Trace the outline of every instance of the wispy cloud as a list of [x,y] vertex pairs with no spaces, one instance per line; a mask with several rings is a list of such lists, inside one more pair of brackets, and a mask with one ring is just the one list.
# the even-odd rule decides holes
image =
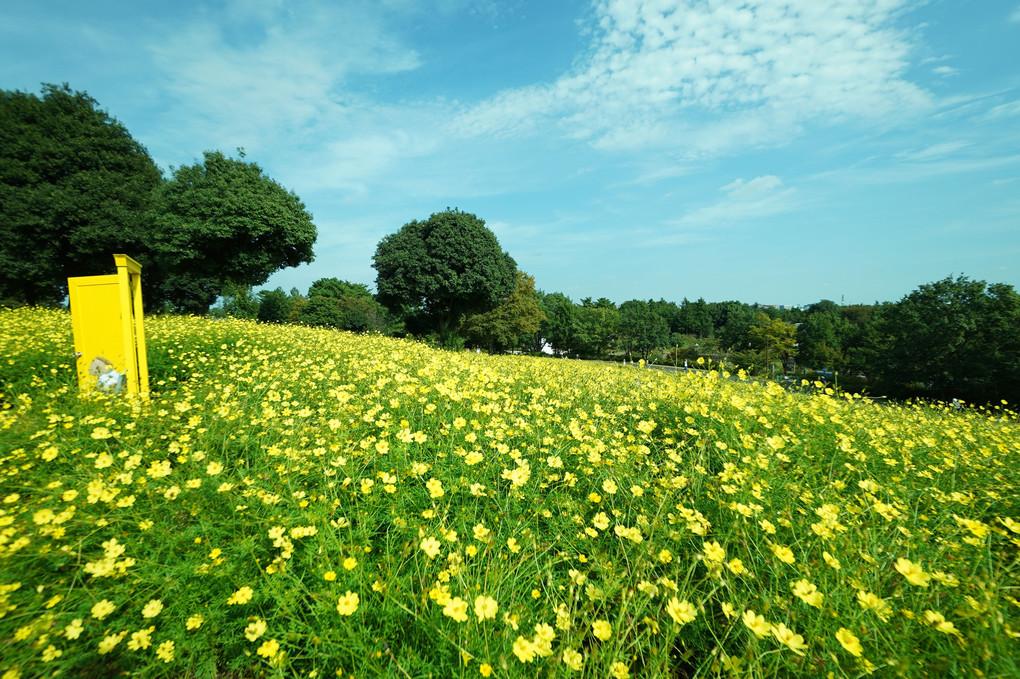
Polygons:
[[398,42],[386,28],[383,13],[352,3],[312,3],[242,2],[235,0],[220,8],[197,13],[174,25],[150,50],[161,78],[163,89],[172,99],[172,110],[193,133],[199,120],[207,135],[221,145],[237,140],[248,145],[269,143],[284,135],[298,143],[316,127],[340,125],[351,109],[364,105],[346,85],[353,78],[412,70],[419,65],[418,53]]
[[633,149],[667,144],[689,156],[718,154],[742,145],[769,144],[795,133],[801,125],[813,121],[881,116],[928,106],[929,94],[904,78],[911,47],[908,35],[895,28],[895,21],[908,4],[905,0],[839,2],[756,0],[738,6],[692,0],[675,4],[648,0],[633,2],[599,2],[596,7],[596,26],[589,56],[555,82],[505,91],[463,112],[453,124],[466,135],[519,135],[539,126],[558,125],[562,133],[606,148]]
[[777,177],[773,175],[764,175],[746,182],[741,177],[720,189],[726,191],[732,196],[738,198],[748,198],[760,195],[769,192],[782,184],[782,181]]
[[962,141],[952,141],[931,145],[922,149],[911,151],[904,151],[896,154],[897,157],[909,161],[927,161],[945,157],[954,153],[968,146],[968,142]]
[[645,241],[645,245],[654,246],[673,245],[711,239],[705,231],[719,229],[757,220],[794,210],[804,203],[794,187],[783,188],[783,181],[775,175],[763,175],[747,181],[739,178],[719,189],[726,194],[721,200],[694,209],[678,219],[666,221],[662,231]]
[[979,120],[986,121],[997,120],[1009,117],[1020,116],[1020,100],[1016,100],[1008,103],[995,106],[990,109],[983,115],[979,117]]

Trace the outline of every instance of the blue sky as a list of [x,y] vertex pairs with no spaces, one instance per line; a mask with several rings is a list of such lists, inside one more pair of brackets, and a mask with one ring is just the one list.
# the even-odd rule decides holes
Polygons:
[[41,82],[66,83],[93,96],[143,144],[163,170],[197,161],[205,150],[241,148],[272,177],[304,200],[319,230],[315,263],[274,274],[267,286],[306,289],[315,279],[331,276],[372,285],[371,259],[379,239],[411,221],[452,206],[481,216],[538,288],[580,298],[655,299],[807,304],[823,299],[859,303],[897,300],[921,284],[953,275],[1020,286],[1020,0],[787,0],[329,1],[241,0],[159,3],[100,0],[0,0],[0,89],[39,92]]

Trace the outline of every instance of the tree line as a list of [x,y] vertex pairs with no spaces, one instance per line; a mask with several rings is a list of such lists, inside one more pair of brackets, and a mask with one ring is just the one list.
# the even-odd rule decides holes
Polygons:
[[302,202],[238,152],[237,159],[209,150],[198,163],[173,169],[165,178],[142,146],[89,96],[63,86],[44,85],[41,96],[0,90],[0,304],[60,304],[66,297],[66,277],[110,272],[113,253],[126,252],[144,264],[143,285],[147,311],[210,313],[232,316],[420,338],[444,347],[534,353],[607,360],[644,360],[697,367],[707,360],[756,375],[811,374],[840,379],[844,387],[897,397],[958,398],[973,402],[1020,399],[1020,298],[1011,285],[950,277],[920,287],[896,302],[846,306],[825,299],[805,308],[779,308],[739,302],[628,300],[619,305],[606,298],[573,300],[561,292],[541,292],[478,216],[448,208],[421,221],[413,220],[380,241],[374,256],[375,288],[335,278],[316,280],[307,291],[253,290],[282,268],[313,261],[316,229]]
[[46,83],[40,96],[16,91],[0,92],[0,303],[55,304],[67,297],[66,277],[110,273],[115,252],[129,254],[144,266],[143,295],[148,310],[204,313],[229,286],[260,286],[278,269],[312,261],[317,229],[300,199],[266,175],[258,165],[245,161],[243,150],[234,159],[218,151],[206,151],[201,162],[172,169],[165,178],[144,147],[86,93]]

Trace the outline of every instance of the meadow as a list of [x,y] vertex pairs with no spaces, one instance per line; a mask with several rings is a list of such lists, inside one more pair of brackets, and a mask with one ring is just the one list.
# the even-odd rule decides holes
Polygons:
[[65,312],[17,308],[0,313],[0,677],[529,677],[1020,676],[1020,429],[1011,406],[889,405],[807,384],[801,394],[707,370],[678,375],[577,361],[443,352],[409,341],[316,329],[173,316],[147,318],[152,395],[81,397],[73,374],[70,316]]

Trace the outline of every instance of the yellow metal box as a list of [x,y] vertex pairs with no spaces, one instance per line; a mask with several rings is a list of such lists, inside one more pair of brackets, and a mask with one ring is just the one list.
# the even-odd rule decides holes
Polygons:
[[141,277],[141,265],[130,257],[119,254],[114,256],[117,274],[68,278],[69,293],[79,386],[83,393],[95,390],[116,392],[126,388],[128,394],[147,394],[149,390],[147,358],[142,308]]

